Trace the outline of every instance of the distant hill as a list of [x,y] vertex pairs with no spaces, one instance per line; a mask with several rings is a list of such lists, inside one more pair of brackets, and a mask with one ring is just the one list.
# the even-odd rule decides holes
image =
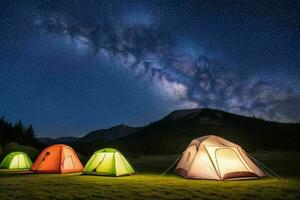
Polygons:
[[132,127],[122,124],[117,126],[116,126],[106,129],[101,129],[89,132],[88,134],[80,138],[81,137],[61,137],[57,138],[43,137],[38,138],[39,141],[43,144],[47,146],[61,143],[71,145],[78,148],[82,150],[83,153],[87,152],[90,153],[90,151],[97,149],[99,146],[99,144],[101,144],[117,140],[124,137],[128,136],[141,130],[143,128],[137,127]]
[[148,154],[167,153],[181,153],[191,141],[193,139],[204,135],[213,134],[223,137],[239,144],[249,151],[257,149],[293,149],[300,150],[298,143],[300,136],[300,123],[293,124],[273,122],[255,118],[242,116],[218,110],[210,109],[190,109],[188,110],[178,110],[171,113],[162,119],[147,126],[140,128],[135,128],[124,125],[111,128],[94,131],[79,139],[72,143],[79,150],[84,153],[90,153],[102,147],[114,147],[124,152],[133,153],[144,153]]
[[141,130],[141,128],[131,127],[123,124],[121,125],[120,125],[106,129],[101,129],[93,131],[89,133],[85,136],[80,139],[80,142],[84,142],[88,143],[92,141],[102,141],[106,142],[111,141],[127,136],[140,130]]
[[44,145],[50,145],[58,143],[58,141],[52,138],[48,137],[41,137],[37,138],[39,142],[40,142]]
[[59,141],[57,142],[62,143],[69,144],[74,142],[78,140],[80,138],[78,137],[68,136],[70,137],[59,137],[54,140]]
[[72,136],[68,137],[62,137],[54,138],[46,137],[42,137],[38,138],[39,142],[40,142],[45,145],[47,146],[50,145],[62,143],[65,144],[70,144],[74,142],[79,139],[79,137],[75,137]]
[[117,126],[106,129],[101,129],[93,131],[84,136],[84,137],[80,138],[71,144],[81,150],[81,152],[86,153],[90,153],[100,148],[101,144],[105,144],[110,142],[115,141],[130,135],[136,133],[142,129],[143,128],[137,127],[132,127],[122,124]]
[[154,154],[161,153],[165,154],[182,152],[190,142],[193,139],[204,135],[213,134],[223,137],[239,144],[248,151],[259,149],[269,149],[300,150],[298,143],[300,136],[300,123],[294,123],[294,124],[273,122],[255,118],[242,116],[218,110],[210,109],[189,109],[187,110],[178,110],[173,112],[161,119],[144,127],[131,127],[123,124],[106,129],[101,129],[90,132],[83,137],[79,138],[75,137],[47,138],[38,138],[40,142],[46,145],[61,143],[69,144],[82,153],[88,155],[101,148],[108,147],[113,147],[117,148],[123,152],[134,154]]

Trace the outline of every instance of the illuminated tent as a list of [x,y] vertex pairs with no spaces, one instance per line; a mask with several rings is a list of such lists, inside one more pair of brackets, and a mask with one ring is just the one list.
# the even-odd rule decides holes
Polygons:
[[62,144],[56,144],[46,148],[40,153],[38,157],[33,164],[31,168],[31,170],[37,173],[63,173],[76,172],[80,172],[84,169],[77,155],[73,149],[69,146]]
[[192,141],[184,152],[176,168],[175,172],[181,176],[186,178],[197,179],[227,180],[228,179],[248,179],[257,178],[265,176],[264,172],[259,168],[256,165],[247,155],[247,154],[240,146],[222,138],[217,136],[212,135],[208,135],[192,140]]
[[135,173],[134,169],[133,169],[129,163],[121,153],[115,149],[111,148],[105,148],[95,152],[91,158],[90,158],[85,167],[83,173],[86,174],[105,175],[116,176],[129,175]]
[[6,155],[6,156],[3,160],[0,165],[0,168],[9,169],[28,169],[31,167],[32,163],[30,159],[26,153],[22,152],[13,152]]

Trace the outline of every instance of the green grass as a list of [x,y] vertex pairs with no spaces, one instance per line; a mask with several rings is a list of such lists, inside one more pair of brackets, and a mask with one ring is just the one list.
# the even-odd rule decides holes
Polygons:
[[116,178],[110,177],[88,176],[81,176],[78,174],[70,174],[66,175],[32,175],[10,176],[1,177],[0,182],[1,186],[0,199],[85,199],[101,198],[110,199],[193,199],[198,198],[217,199],[221,198],[234,199],[249,199],[253,198],[270,199],[278,198],[279,199],[300,199],[300,192],[299,179],[289,179],[288,182],[271,179],[248,181],[229,181],[225,182],[213,181],[208,181],[188,180],[173,176],[161,177],[154,174],[143,174],[127,177],[120,177]]
[[[269,178],[257,180],[237,181],[216,181],[190,180],[184,179],[174,175],[169,175],[161,177],[160,174],[178,156],[147,156],[132,160],[133,165],[136,167],[139,173],[133,176],[119,177],[112,177],[92,176],[76,174],[68,174],[62,175],[50,174],[16,174],[14,171],[9,173],[5,170],[0,172],[0,199],[97,199],[163,199],[260,199],[300,199],[300,178],[299,157],[300,153],[278,152],[258,152],[254,156],[270,166],[281,175],[288,178],[284,180],[278,180],[273,178]],[[151,174],[146,172],[152,171]]]

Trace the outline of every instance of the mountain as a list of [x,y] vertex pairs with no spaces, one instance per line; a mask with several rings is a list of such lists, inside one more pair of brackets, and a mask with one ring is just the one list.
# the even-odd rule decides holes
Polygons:
[[52,138],[48,137],[41,137],[37,138],[39,142],[40,142],[44,145],[48,145],[46,146],[58,143],[58,141]]
[[[250,151],[257,149],[293,149],[300,150],[298,143],[300,136],[300,123],[291,124],[267,121],[251,117],[242,116],[218,110],[210,109],[190,109],[188,110],[178,110],[171,113],[162,119],[141,128],[123,127],[114,127],[110,129],[106,129],[95,131],[76,141],[76,146],[81,152],[90,153],[100,148],[107,147],[113,147],[117,148],[121,151],[136,154],[181,153],[191,141],[193,139],[205,135],[212,134],[220,136],[237,143],[247,150]],[[123,137],[110,137],[112,133],[118,135]]]
[[122,124],[117,126],[106,129],[101,129],[90,132],[86,135],[80,138],[78,137],[61,137],[57,138],[43,137],[38,138],[39,141],[43,144],[47,146],[61,143],[71,145],[79,148],[84,150],[81,152],[86,152],[87,149],[89,154],[90,153],[92,148],[93,149],[97,149],[99,143],[100,144],[101,144],[109,142],[125,137],[138,131],[142,129],[138,127],[132,127]]
[[80,139],[81,142],[88,142],[86,143],[93,141],[105,141],[103,142],[111,141],[127,136],[140,130],[141,128],[127,126],[127,125],[122,124],[120,125],[106,129],[101,129],[93,131],[89,133],[85,136]]
[[70,136],[68,137],[62,137],[54,138],[46,137],[42,137],[38,138],[38,141],[47,146],[55,144],[59,144],[61,143],[66,144],[70,144],[74,142],[80,138],[77,137]]
[[123,124],[106,129],[95,130],[80,138],[72,137],[62,137],[54,139],[48,137],[42,138],[38,138],[40,142],[46,145],[50,145],[59,143],[63,143],[71,145],[77,149],[82,153],[87,155],[101,148],[108,147],[114,147],[124,152],[135,154],[179,153],[183,151],[192,139],[210,134],[214,134],[225,138],[239,144],[248,151],[259,149],[284,149],[289,150],[291,149],[300,150],[298,143],[300,136],[300,124],[296,123],[292,124],[267,121],[251,117],[242,116],[218,110],[210,109],[189,109],[187,110],[178,110],[173,112],[161,119],[144,127],[131,127]]
[[80,138],[78,137],[68,136],[70,137],[59,137],[54,140],[58,141],[60,143],[69,144],[74,142]]
[[105,144],[125,137],[135,133],[141,130],[143,128],[137,127],[132,127],[122,124],[117,126],[106,129],[101,129],[93,131],[89,133],[88,134],[72,143],[73,146],[77,147],[82,150],[83,153],[89,153],[98,149],[101,145],[101,144]]

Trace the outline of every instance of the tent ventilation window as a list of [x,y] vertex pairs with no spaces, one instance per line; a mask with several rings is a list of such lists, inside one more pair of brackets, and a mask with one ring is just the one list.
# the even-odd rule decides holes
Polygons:
[[189,151],[186,161],[188,161],[190,157],[190,155],[191,153]]
[[47,152],[43,158],[42,160],[43,162],[46,158],[46,157],[50,155],[50,152]]

